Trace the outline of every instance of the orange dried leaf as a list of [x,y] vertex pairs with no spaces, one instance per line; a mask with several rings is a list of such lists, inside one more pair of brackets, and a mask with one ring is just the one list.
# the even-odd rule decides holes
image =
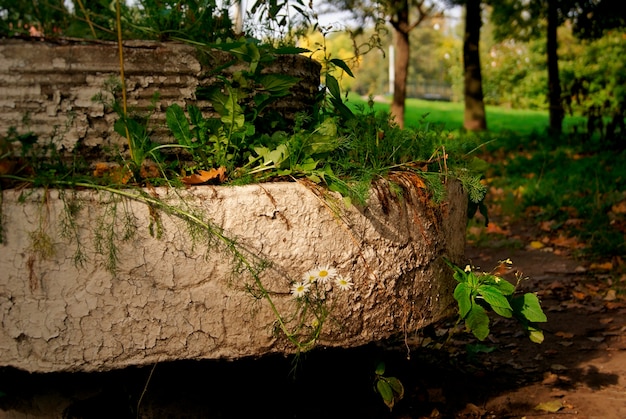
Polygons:
[[556,336],[561,337],[565,339],[570,339],[574,337],[574,334],[570,332],[567,332],[559,331],[555,333]]
[[542,231],[549,232],[553,230],[553,227],[555,223],[554,221],[544,221],[540,223],[540,226],[539,226]]
[[93,173],[94,177],[107,178],[111,180],[112,182],[120,184],[127,184],[132,177],[131,171],[127,167],[118,165],[117,163],[99,162],[95,164]]
[[206,183],[214,180],[219,183],[223,183],[226,179],[226,168],[222,166],[216,169],[214,168],[208,171],[204,170],[200,170],[196,173],[186,176],[181,179],[184,184],[191,185],[197,185]]
[[490,222],[487,227],[487,233],[498,234],[504,235],[508,235],[511,234],[507,231],[498,226],[497,224]]
[[604,303],[604,305],[608,310],[612,310],[620,308],[626,307],[626,304],[625,304],[622,302],[608,301]]
[[626,214],[626,200],[623,200],[616,204],[611,207],[611,211],[616,214]]

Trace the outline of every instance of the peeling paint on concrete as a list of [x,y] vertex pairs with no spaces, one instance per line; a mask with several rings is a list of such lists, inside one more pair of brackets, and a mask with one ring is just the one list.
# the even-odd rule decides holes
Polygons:
[[[202,240],[192,242],[182,221],[163,214],[164,235],[159,240],[148,233],[149,213],[145,205],[130,201],[122,203],[125,210],[136,221],[137,229],[131,240],[118,243],[118,267],[114,274],[105,270],[103,257],[95,251],[94,232],[111,198],[91,191],[77,191],[75,197],[85,204],[76,218],[80,243],[89,259],[81,266],[72,261],[78,243],[60,238],[63,203],[57,192],[4,190],[3,195],[3,225],[6,239],[0,246],[0,364],[35,372],[68,371],[99,371],[177,359],[232,359],[278,352],[288,353],[296,349],[274,330],[275,317],[266,301],[255,299],[242,285],[251,279],[244,273],[233,276],[232,255]],[[334,193],[328,199],[336,204],[334,211],[311,188],[299,183],[274,183],[233,187],[197,187],[182,191],[157,189],[158,194],[168,202],[179,203],[182,198],[251,253],[272,262],[259,278],[271,293],[278,309],[287,315],[293,308],[293,299],[289,294],[290,283],[318,264],[331,264],[354,281],[354,289],[346,293],[333,293],[333,317],[341,321],[326,323],[318,344],[328,346],[357,346],[417,330],[451,312],[453,281],[442,260],[443,255],[457,261],[463,255],[466,200],[458,184],[451,184],[448,203],[435,207],[421,189],[406,189],[403,199],[386,202],[384,211],[375,193],[364,208],[344,207]],[[54,255],[45,257],[34,251],[29,238],[39,225],[44,225],[44,233],[54,238]],[[26,202],[18,202],[20,194],[24,194]]]

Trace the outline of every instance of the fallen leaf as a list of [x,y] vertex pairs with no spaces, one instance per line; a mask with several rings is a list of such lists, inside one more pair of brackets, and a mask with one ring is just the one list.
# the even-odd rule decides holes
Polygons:
[[554,221],[544,221],[540,223],[540,228],[542,231],[549,232],[553,230],[553,227],[555,223]]
[[587,298],[588,296],[587,294],[582,292],[576,291],[572,291],[572,296],[578,300],[583,300]]
[[120,184],[127,184],[132,177],[132,172],[126,166],[122,166],[116,163],[102,162],[98,162],[94,165],[93,176],[99,178],[109,178],[112,182]]
[[575,249],[584,247],[584,245],[578,241],[578,239],[574,237],[570,237],[560,236],[551,240],[551,243],[557,246],[563,247],[571,249]]
[[566,371],[568,368],[560,364],[552,364],[550,368],[551,370],[556,371]]
[[565,339],[570,339],[574,337],[574,334],[570,332],[567,332],[559,331],[555,333],[556,336],[561,337]]
[[226,179],[226,168],[222,166],[216,169],[214,168],[208,171],[202,170],[198,170],[198,172],[182,178],[181,180],[184,184],[191,185],[197,185],[206,183],[213,180],[217,180],[218,183],[223,183]]
[[626,214],[626,200],[623,200],[616,204],[615,204],[611,207],[611,211],[614,213],[619,214]]
[[558,280],[554,280],[556,281],[552,281],[549,285],[548,283],[547,288],[552,290],[559,289],[563,289],[565,288],[563,284]]
[[546,246],[541,242],[539,241],[531,241],[531,243],[529,245],[530,248],[533,249],[541,249]]
[[487,227],[487,233],[495,234],[508,235],[511,233],[503,229],[496,224],[492,222],[490,222]]
[[561,401],[557,400],[541,403],[536,406],[535,405],[535,410],[539,410],[552,413],[556,413],[564,407]]
[[555,384],[558,380],[558,375],[550,372],[546,372],[545,374],[544,372],[544,378],[542,382],[542,384],[546,385]]
[[4,159],[0,159],[0,175],[14,174],[13,173],[14,169],[16,165],[15,161],[6,158]]
[[606,262],[602,263],[592,263],[588,269],[595,270],[609,271],[613,269],[613,265],[612,262]]
[[472,403],[468,403],[462,411],[457,414],[457,417],[470,418],[481,418],[486,412],[485,410]]
[[599,343],[603,342],[605,339],[605,337],[588,337],[587,339],[594,342]]
[[606,294],[604,298],[604,301],[613,301],[617,299],[617,295],[615,290],[613,289],[609,289]]

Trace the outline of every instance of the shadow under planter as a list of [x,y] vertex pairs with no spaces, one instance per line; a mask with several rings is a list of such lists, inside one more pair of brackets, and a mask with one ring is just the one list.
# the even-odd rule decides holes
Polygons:
[[[102,371],[175,360],[232,359],[276,353],[292,353],[315,346],[356,347],[420,329],[452,313],[454,281],[443,258],[460,263],[465,245],[466,197],[459,182],[450,182],[446,202],[435,205],[419,183],[404,175],[393,179],[401,188],[390,188],[388,179],[375,182],[365,207],[345,206],[340,196],[304,182],[259,184],[244,186],[203,186],[182,190],[163,188],[110,192],[82,190],[3,190],[2,195],[2,233],[0,271],[0,365],[35,372],[76,371]],[[345,290],[336,283],[314,283],[302,298],[295,298],[292,288],[309,269],[327,265],[353,285]]]

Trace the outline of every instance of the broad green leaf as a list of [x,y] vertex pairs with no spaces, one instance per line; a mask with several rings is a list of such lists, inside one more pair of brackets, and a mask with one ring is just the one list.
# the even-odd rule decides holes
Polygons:
[[344,61],[340,59],[335,58],[330,60],[330,62],[340,68],[347,73],[350,77],[354,78],[354,75],[351,70],[348,66]]
[[333,138],[337,136],[337,126],[335,122],[332,118],[327,118],[316,128],[315,132],[320,134],[326,137],[331,137]]
[[376,375],[383,375],[385,372],[386,366],[384,362],[379,362],[376,367],[375,372]]
[[231,129],[237,129],[243,127],[245,123],[245,116],[243,111],[241,107],[238,102],[238,96],[236,90],[228,88],[229,94],[228,99],[224,105],[227,114],[221,114],[221,121],[231,126]]
[[125,124],[123,119],[119,119],[115,121],[114,126],[114,131],[124,138],[126,138],[127,135],[126,130],[126,124]]
[[193,105],[189,105],[187,108],[187,112],[188,111],[191,124],[198,126],[202,125],[204,120],[203,116],[200,110],[197,106]]
[[474,272],[470,271],[471,272],[467,272],[467,285],[473,289],[475,289],[481,282],[478,277]]
[[516,313],[529,322],[546,322],[547,318],[541,307],[538,297],[534,294],[530,293],[525,294],[511,299],[511,304],[514,311]]
[[403,398],[404,396],[404,388],[400,380],[395,377],[387,377],[383,378],[385,379],[392,389],[393,391],[396,395],[396,399],[399,400]]
[[378,379],[376,385],[377,391],[382,397],[385,404],[391,409],[394,404],[394,398],[393,391],[391,387],[387,382],[382,379]]
[[273,151],[267,152],[263,156],[265,165],[271,162],[277,167],[287,158],[288,154],[288,150],[286,144],[280,144]]
[[484,274],[483,277],[483,281],[493,286],[498,288],[503,295],[512,295],[515,291],[515,286],[506,280],[497,276],[490,274]]
[[509,302],[499,289],[491,285],[480,285],[477,291],[496,313],[504,317],[508,318],[512,317],[513,312]]
[[182,108],[177,104],[171,104],[166,111],[166,122],[168,127],[178,142],[184,145],[190,145],[192,141],[189,128],[189,122],[186,117]]
[[453,275],[454,279],[461,283],[463,283],[467,281],[467,277],[464,272],[455,271]]
[[267,74],[259,77],[259,81],[261,85],[275,96],[283,96],[289,94],[290,88],[294,86],[298,82],[298,78],[292,76],[281,74]]
[[466,318],[466,325],[470,331],[474,334],[475,337],[482,341],[489,335],[489,318],[484,308],[480,306],[475,304],[473,305]]
[[311,158],[307,158],[295,166],[294,170],[300,171],[306,173],[311,172],[316,169],[316,168],[318,164],[320,162]]
[[327,74],[326,77],[326,86],[328,90],[333,97],[339,99],[339,101],[341,97],[339,85],[337,79],[332,76]]
[[472,294],[472,290],[468,287],[466,283],[459,283],[456,287],[454,291],[453,295],[457,302],[459,307],[459,315],[461,319],[464,319],[472,308],[472,299],[471,301]]

